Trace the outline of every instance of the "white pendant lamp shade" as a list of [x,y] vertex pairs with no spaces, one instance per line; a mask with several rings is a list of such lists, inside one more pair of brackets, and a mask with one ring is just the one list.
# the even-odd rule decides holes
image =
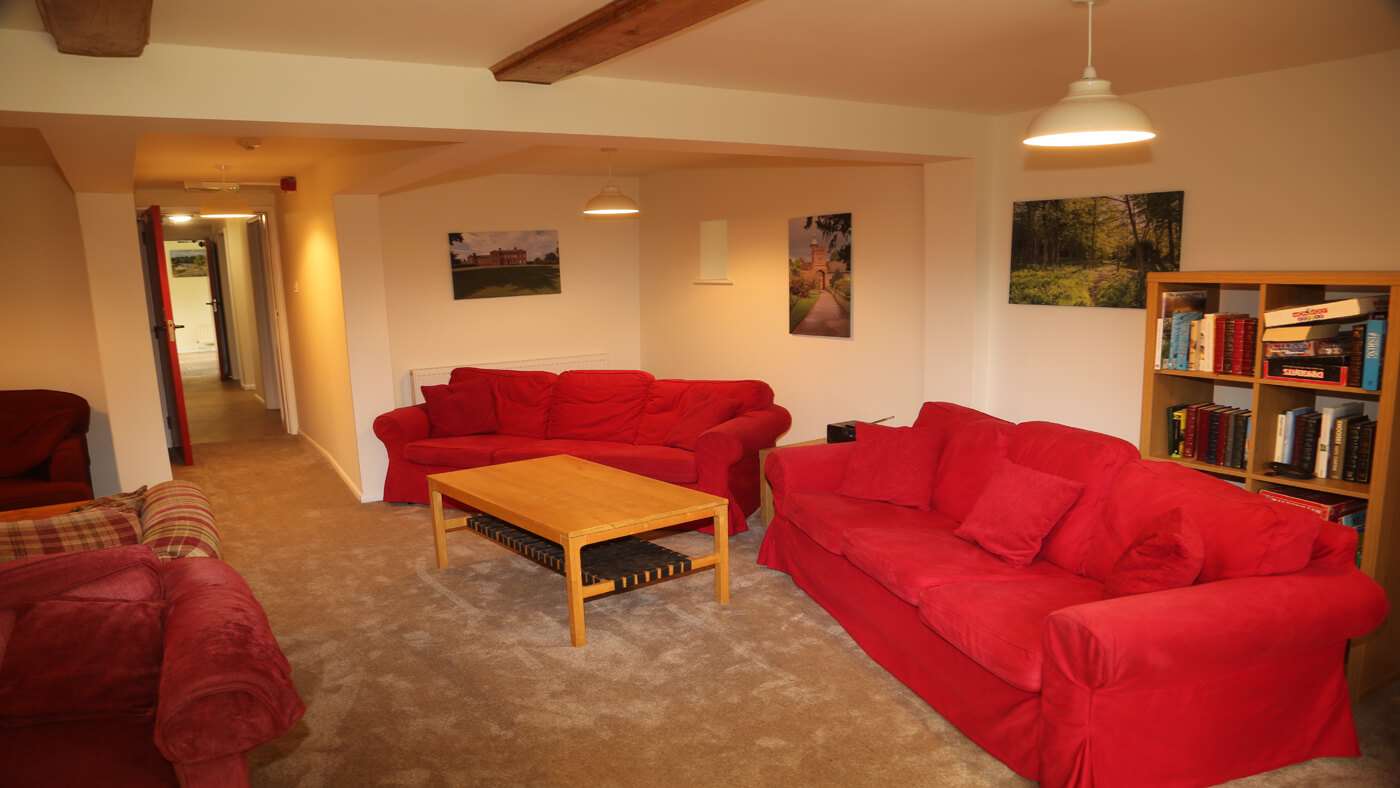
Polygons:
[[608,157],[608,180],[599,195],[588,201],[583,212],[587,215],[599,216],[614,215],[627,215],[640,213],[637,202],[621,192],[620,188],[614,184],[612,178],[611,157],[615,150],[611,148],[603,148],[602,152]]
[[1092,11],[1094,4],[1105,0],[1071,0],[1072,4],[1089,6],[1089,61],[1080,80],[1070,83],[1068,96],[1038,114],[1030,123],[1023,141],[1025,145],[1043,147],[1068,147],[1108,145],[1142,141],[1154,138],[1156,134],[1151,121],[1143,110],[1112,93],[1110,81],[1099,78],[1092,64]]
[[[221,182],[219,194],[201,206],[200,213],[200,218],[252,218],[255,214],[252,207],[236,195],[235,191],[228,190],[224,181],[224,174],[230,168],[226,165],[220,165],[216,168],[221,171]],[[237,185],[232,189],[237,190]]]

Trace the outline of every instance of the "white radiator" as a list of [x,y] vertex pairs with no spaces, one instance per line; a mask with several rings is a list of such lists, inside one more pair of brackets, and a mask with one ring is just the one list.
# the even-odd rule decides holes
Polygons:
[[410,370],[413,404],[423,404],[422,387],[426,385],[438,385],[448,383],[453,369],[466,366],[490,369],[504,369],[528,371],[544,370],[557,373],[577,369],[608,369],[608,357],[604,354],[587,355],[501,362],[458,364],[453,366],[415,369]]

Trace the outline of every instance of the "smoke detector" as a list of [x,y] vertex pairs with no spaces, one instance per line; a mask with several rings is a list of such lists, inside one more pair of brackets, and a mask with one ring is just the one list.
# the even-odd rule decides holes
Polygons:
[[250,137],[242,137],[235,140],[237,145],[247,151],[253,151],[261,147],[262,142],[260,138]]

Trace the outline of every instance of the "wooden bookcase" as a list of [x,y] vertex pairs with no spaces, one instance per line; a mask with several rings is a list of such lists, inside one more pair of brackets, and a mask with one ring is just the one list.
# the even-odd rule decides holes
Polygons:
[[[1247,375],[1154,369],[1161,292],[1199,290],[1208,292],[1207,312],[1228,311],[1260,316],[1268,310],[1365,295],[1389,295],[1391,316],[1400,311],[1400,272],[1251,272],[1197,271],[1149,274],[1147,286],[1147,317],[1140,449],[1144,458],[1176,462],[1239,484],[1251,492],[1277,485],[1330,492],[1367,500],[1367,520],[1362,537],[1360,568],[1383,587],[1393,606],[1400,606],[1400,424],[1397,420],[1397,396],[1400,392],[1400,340],[1395,336],[1395,321],[1389,319],[1379,391],[1300,381],[1269,380],[1261,376],[1262,352],[1256,347],[1254,370]],[[1274,457],[1277,415],[1287,409],[1360,400],[1377,422],[1370,482],[1364,484],[1317,478],[1304,480],[1264,475]],[[1246,468],[1238,469],[1170,456],[1167,408],[1173,405],[1212,401],[1253,411]],[[1393,611],[1380,629],[1351,643],[1347,660],[1348,680],[1353,697],[1359,697],[1400,677],[1400,615]]]

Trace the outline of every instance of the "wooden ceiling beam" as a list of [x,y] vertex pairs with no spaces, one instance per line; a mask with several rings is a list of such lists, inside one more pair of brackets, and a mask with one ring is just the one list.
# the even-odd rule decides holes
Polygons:
[[491,67],[496,80],[540,84],[549,84],[685,29],[751,0],[615,0],[544,38],[518,51]]
[[45,28],[53,37],[61,53],[101,57],[139,57],[149,40],[151,15],[153,0],[35,0]]

